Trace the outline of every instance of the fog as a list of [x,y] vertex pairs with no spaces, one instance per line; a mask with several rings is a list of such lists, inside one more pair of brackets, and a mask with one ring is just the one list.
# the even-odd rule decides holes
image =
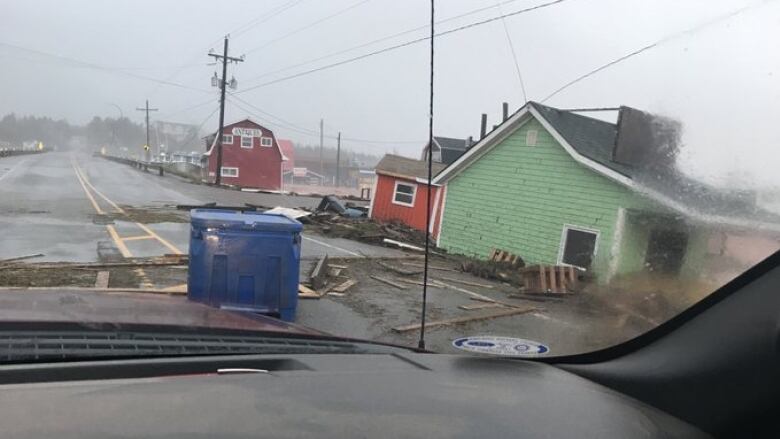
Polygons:
[[[267,75],[271,72],[423,25],[429,21],[428,1],[353,0],[315,1],[78,1],[2,2],[3,25],[0,29],[0,114],[35,115],[66,119],[72,123],[85,124],[94,116],[117,117],[121,113],[141,123],[144,113],[135,110],[147,100],[159,110],[153,119],[202,125],[205,132],[216,129],[217,89],[209,86],[215,69],[206,53],[212,48],[221,53],[223,35],[231,33],[231,55],[246,54],[245,62],[229,67],[228,77],[235,76],[239,84],[225,111],[227,123],[248,116],[276,131],[277,135],[301,143],[318,144],[319,119],[324,118],[328,144],[333,146],[336,132],[343,132],[345,148],[377,154],[393,151],[417,156],[427,137],[429,46],[424,42],[249,90],[256,86],[427,35],[426,28],[312,63]],[[480,113],[488,113],[490,125],[500,122],[501,102],[508,102],[513,110],[523,105],[523,95],[504,23],[515,51],[527,98],[539,101],[564,84],[596,68],[657,41],[656,46],[590,76],[555,95],[544,103],[560,108],[628,106],[678,119],[684,125],[679,165],[687,174],[715,183],[772,189],[780,184],[777,119],[780,108],[778,29],[780,6],[777,2],[733,1],[570,0],[436,38],[435,73],[435,134],[450,137],[478,136]],[[439,32],[500,15],[495,0],[439,0],[436,11],[437,21],[482,8],[488,9],[437,25]],[[517,0],[502,2],[501,11],[508,13],[546,2]]]

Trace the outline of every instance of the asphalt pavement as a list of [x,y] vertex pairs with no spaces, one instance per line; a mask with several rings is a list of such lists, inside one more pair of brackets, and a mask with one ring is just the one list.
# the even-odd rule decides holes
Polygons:
[[[213,202],[223,205],[242,205],[246,203],[265,206],[316,207],[320,198],[277,194],[245,192],[191,183],[171,175],[161,177],[154,172],[147,172],[86,154],[67,152],[50,152],[46,154],[0,158],[0,228],[3,238],[0,244],[0,259],[39,253],[46,255],[35,261],[66,261],[87,262],[100,260],[109,255],[138,256],[155,256],[170,253],[188,253],[189,224],[180,222],[163,222],[145,223],[122,219],[123,210],[129,207],[157,209],[182,204],[198,205]],[[402,256],[402,252],[343,239],[337,239],[303,233],[302,259],[317,258],[326,253],[333,257]],[[106,221],[105,215],[112,215],[113,221]]]

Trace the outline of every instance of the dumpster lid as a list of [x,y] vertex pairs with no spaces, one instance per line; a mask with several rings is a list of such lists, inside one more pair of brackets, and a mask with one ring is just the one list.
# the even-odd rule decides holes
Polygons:
[[255,230],[276,231],[299,232],[302,230],[302,223],[279,214],[270,214],[258,212],[244,212],[231,210],[213,209],[194,209],[190,211],[192,225],[207,228],[216,228],[230,230]]

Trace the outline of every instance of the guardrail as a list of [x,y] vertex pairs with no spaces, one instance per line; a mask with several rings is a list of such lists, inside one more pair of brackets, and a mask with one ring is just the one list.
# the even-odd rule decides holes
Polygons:
[[147,171],[156,169],[159,175],[164,176],[165,172],[200,183],[200,176],[177,169],[174,163],[146,162],[128,158],[107,155],[97,154],[96,152],[95,156],[119,163],[125,164],[140,170]]
[[5,157],[21,155],[34,154],[39,154],[44,153],[49,151],[45,149],[41,150],[36,149],[34,150],[12,149],[0,149],[0,157]]

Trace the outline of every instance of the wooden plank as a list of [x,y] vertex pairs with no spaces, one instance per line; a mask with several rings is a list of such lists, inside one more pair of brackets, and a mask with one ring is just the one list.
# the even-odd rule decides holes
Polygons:
[[21,267],[33,269],[56,269],[79,268],[89,268],[93,269],[117,267],[136,267],[159,266],[172,266],[187,265],[187,261],[160,261],[138,262],[95,263],[65,263],[43,264],[9,264],[6,268],[17,268]]
[[299,284],[298,291],[298,296],[299,298],[308,299],[318,299],[321,297],[320,294],[313,290],[305,286],[306,285]]
[[0,264],[4,264],[7,263],[20,261],[33,258],[43,257],[44,255],[45,254],[38,253],[37,254],[33,254],[16,257],[5,259],[0,260]]
[[386,238],[382,240],[384,244],[386,244],[398,247],[404,249],[405,249],[422,252],[425,250],[424,248],[405,243]]
[[327,271],[326,264],[327,266],[328,255],[326,254],[321,258],[319,259],[312,271],[310,275],[311,285],[316,289],[322,289],[327,282]]
[[556,268],[555,266],[551,266],[550,268],[549,266],[550,289],[551,292],[556,293],[560,292],[560,291],[556,276]]
[[502,307],[504,306],[498,303],[478,303],[480,304],[475,304],[459,305],[458,307],[459,309],[468,310],[473,310],[491,308]]
[[[535,311],[538,309],[534,307],[519,308],[502,309],[489,313],[477,315],[472,315],[435,321],[426,322],[426,329],[442,326],[446,326],[458,324],[491,319],[501,317],[523,314]],[[421,325],[422,324],[417,323],[413,324],[394,327],[391,329],[395,332],[406,332],[420,329]]]
[[341,269],[344,270],[348,268],[348,266],[344,265],[338,265],[329,263],[328,266],[331,268]]
[[163,288],[163,291],[165,291],[173,293],[186,293],[187,291],[188,286],[185,282],[184,284],[181,284]]
[[358,281],[351,279],[348,280],[334,287],[331,291],[337,293],[343,293],[347,290],[358,283],[356,282]]
[[110,273],[109,271],[99,271],[96,276],[95,287],[96,288],[108,288]]
[[486,284],[467,281],[462,280],[454,278],[442,276],[440,279],[453,282],[459,283],[465,285],[477,287],[490,289],[494,288],[494,286]]
[[[455,269],[446,267],[430,265],[427,267],[431,270],[448,271],[455,272],[460,271]],[[418,268],[424,268],[424,264],[414,263],[409,263],[403,262],[400,264],[407,266]]]
[[495,260],[496,255],[498,251],[496,248],[491,248],[491,249],[488,256],[488,260],[493,261]]
[[547,291],[547,282],[545,272],[545,266],[541,264],[538,268],[539,277],[540,281],[540,289],[543,293]]
[[376,261],[376,263],[386,269],[401,275],[408,276],[412,276],[421,274],[424,272],[421,270],[405,270],[401,268],[395,267],[382,261]]
[[[424,284],[423,281],[419,280],[401,279],[397,279],[401,282],[422,286]],[[443,288],[442,286],[436,283],[429,282],[427,287]]]
[[169,291],[165,289],[137,288],[124,288],[120,287],[102,288],[79,287],[65,286],[59,287],[0,287],[0,292],[18,291],[55,292],[67,291],[88,292],[117,293],[141,293],[158,294],[177,295],[186,294],[186,291],[182,292],[176,291]]
[[370,275],[371,278],[381,282],[399,289],[405,290],[408,288],[407,287],[382,277],[374,275]]
[[436,280],[440,284],[445,287],[451,289],[464,293],[472,297],[477,298],[483,301],[499,303],[498,301],[487,296],[478,293],[472,292],[472,291],[448,284],[444,282]]

